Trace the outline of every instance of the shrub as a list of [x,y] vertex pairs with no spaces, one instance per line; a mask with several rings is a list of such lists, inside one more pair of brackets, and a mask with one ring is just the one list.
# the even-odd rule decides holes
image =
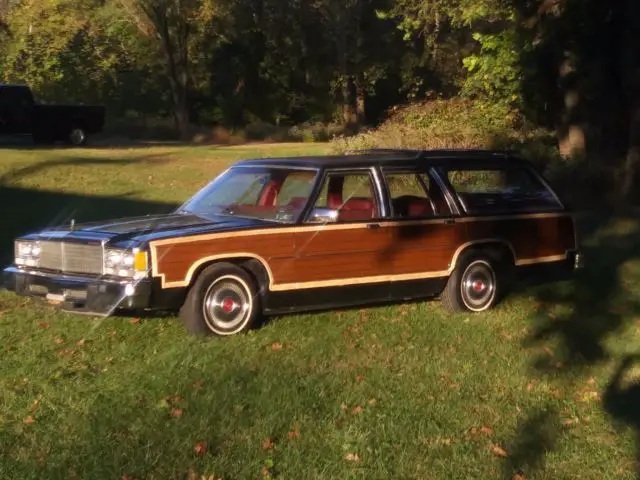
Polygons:
[[388,120],[374,130],[368,130],[352,137],[340,136],[333,140],[333,149],[339,152],[351,152],[362,149],[377,148],[452,149],[484,148],[491,149],[515,149],[533,160],[546,158],[550,155],[557,156],[553,135],[547,131],[530,127],[518,113],[505,107],[462,98],[456,98],[448,100],[433,100],[392,109]]

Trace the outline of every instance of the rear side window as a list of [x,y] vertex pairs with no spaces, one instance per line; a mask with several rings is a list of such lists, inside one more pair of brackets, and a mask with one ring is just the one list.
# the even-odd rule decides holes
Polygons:
[[552,191],[541,182],[537,175],[528,168],[516,167],[501,169],[457,169],[445,170],[446,177],[453,188],[458,195],[467,213],[477,213],[511,211],[528,212],[538,210],[556,210],[562,208]]

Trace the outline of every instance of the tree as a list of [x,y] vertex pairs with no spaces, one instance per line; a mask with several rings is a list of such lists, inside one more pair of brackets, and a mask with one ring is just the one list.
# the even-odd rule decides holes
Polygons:
[[122,5],[133,20],[142,34],[156,40],[164,60],[165,69],[174,105],[174,118],[181,137],[185,138],[189,135],[190,111],[189,97],[190,91],[190,47],[192,38],[198,30],[206,27],[221,10],[214,0],[120,0]]

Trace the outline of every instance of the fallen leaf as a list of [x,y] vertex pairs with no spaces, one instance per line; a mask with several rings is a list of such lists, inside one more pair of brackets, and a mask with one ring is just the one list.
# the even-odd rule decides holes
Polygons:
[[526,476],[521,472],[517,472],[512,478],[512,480],[527,480]]
[[55,344],[60,345],[64,343],[64,340],[60,338],[55,338],[54,341]]
[[589,385],[593,385],[597,382],[596,381],[595,377],[590,377],[587,382]]
[[35,419],[31,416],[27,416],[22,422],[28,425],[35,423]]
[[580,421],[577,419],[568,419],[564,421],[563,420],[562,425],[565,427],[569,427],[577,424]]
[[297,430],[293,430],[288,432],[288,436],[289,440],[293,440],[299,438],[300,435],[298,431]]
[[30,409],[31,412],[34,412],[38,407],[41,401],[40,399],[35,399]]
[[533,388],[533,384],[531,383],[530,382],[527,386],[527,390],[529,391]]
[[364,410],[364,409],[362,406],[358,405],[352,409],[352,415],[357,415],[361,414]]
[[46,329],[50,328],[50,324],[47,322],[40,322],[38,325],[38,327],[42,329]]
[[134,324],[139,324],[141,321],[141,319],[136,317],[129,320],[129,323],[133,325]]
[[264,440],[263,441],[262,446],[264,450],[270,450],[274,448],[275,447],[275,443],[269,438],[268,438]]
[[356,382],[361,383],[364,379],[365,378],[364,375],[360,374],[356,376]]
[[85,338],[81,339],[77,342],[76,341],[76,345],[80,347],[85,345],[85,339],[83,339]]
[[283,346],[281,343],[276,343],[278,342],[271,344],[271,350],[275,351],[282,350]]
[[353,462],[359,462],[362,460],[361,459],[357,453],[347,453],[343,456],[346,461]]
[[194,383],[193,384],[193,388],[196,390],[201,390],[203,386],[203,381],[198,381]]
[[187,474],[187,480],[199,480],[198,475],[194,470],[190,468]]
[[493,444],[492,444],[490,448],[491,452],[496,456],[501,457],[507,457],[508,455],[506,451],[501,447],[499,445]]
[[176,418],[180,418],[183,414],[183,410],[179,408],[172,408],[171,412],[171,416]]
[[375,405],[377,402],[378,401],[374,398],[370,399],[367,403],[371,406]]
[[341,403],[340,408],[342,411],[346,411],[348,408],[348,407],[345,403]]
[[480,432],[488,436],[494,435],[493,434],[494,432],[492,428],[487,426],[483,426],[480,428]]
[[194,449],[195,453],[200,456],[204,455],[207,451],[207,444],[204,442],[200,442],[196,444],[195,443]]

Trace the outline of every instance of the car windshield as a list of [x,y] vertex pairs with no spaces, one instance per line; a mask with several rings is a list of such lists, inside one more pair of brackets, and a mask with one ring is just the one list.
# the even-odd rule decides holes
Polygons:
[[255,218],[283,223],[295,223],[307,204],[315,183],[317,171],[291,168],[263,167],[232,167],[204,188],[182,207],[181,211],[207,216],[223,215]]

